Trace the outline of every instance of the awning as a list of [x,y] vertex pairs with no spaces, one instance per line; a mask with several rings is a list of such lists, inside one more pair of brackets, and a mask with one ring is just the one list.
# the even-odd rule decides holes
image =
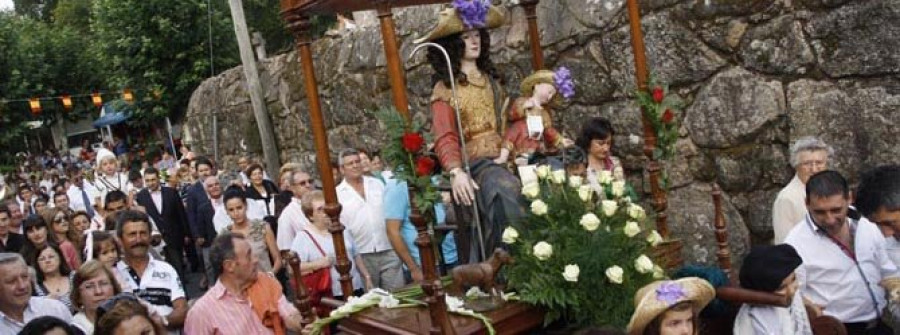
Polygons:
[[118,110],[114,109],[110,103],[105,103],[101,111],[101,116],[92,123],[95,128],[100,128],[104,127],[118,124],[125,121],[129,118],[129,114],[123,110]]

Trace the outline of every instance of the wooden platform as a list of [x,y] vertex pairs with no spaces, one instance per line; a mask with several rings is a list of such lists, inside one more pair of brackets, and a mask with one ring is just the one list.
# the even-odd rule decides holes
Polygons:
[[[388,309],[374,307],[353,315],[346,319],[339,321],[338,326],[341,333],[360,335],[372,335],[391,334],[412,335],[427,334],[430,327],[429,313],[427,307],[417,307]],[[521,302],[511,302],[498,309],[484,314],[493,321],[492,324],[497,334],[522,334],[541,326],[544,318],[544,312],[535,307]],[[487,330],[481,320],[475,318],[451,313],[450,318],[457,335],[482,334],[488,334]]]

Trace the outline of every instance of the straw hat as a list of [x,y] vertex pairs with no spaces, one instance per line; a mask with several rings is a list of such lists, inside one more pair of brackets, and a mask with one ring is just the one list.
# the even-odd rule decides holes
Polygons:
[[472,29],[479,29],[483,28],[492,29],[501,26],[506,22],[503,14],[500,9],[494,6],[489,6],[485,17],[483,26],[475,27],[470,27],[465,24],[459,14],[456,8],[452,7],[446,9],[440,12],[437,25],[425,36],[414,41],[414,43],[422,43],[428,41],[433,41],[437,39],[466,31]]
[[[522,97],[530,97],[533,95],[534,87],[539,84],[547,84],[556,86],[555,79],[555,72],[548,70],[539,70],[524,79],[520,86],[520,90]],[[562,104],[562,99],[561,95],[558,91],[556,95],[555,93],[549,102],[557,107]]]
[[705,280],[693,276],[680,279],[654,282],[638,290],[634,299],[636,309],[627,328],[627,334],[632,335],[642,335],[648,324],[671,307],[682,302],[689,301],[693,303],[694,312],[697,312],[707,305],[715,296],[715,289]]

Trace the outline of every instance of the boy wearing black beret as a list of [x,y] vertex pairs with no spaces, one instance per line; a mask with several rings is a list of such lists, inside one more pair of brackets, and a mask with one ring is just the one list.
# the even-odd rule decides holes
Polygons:
[[741,287],[746,289],[774,293],[780,295],[792,297],[790,307],[762,305],[743,304],[736,318],[733,331],[735,335],[756,335],[767,334],[790,335],[812,335],[811,329],[805,308],[798,289],[795,271],[801,264],[802,260],[795,249],[787,243],[773,246],[762,246],[754,247],[744,260],[739,276]]

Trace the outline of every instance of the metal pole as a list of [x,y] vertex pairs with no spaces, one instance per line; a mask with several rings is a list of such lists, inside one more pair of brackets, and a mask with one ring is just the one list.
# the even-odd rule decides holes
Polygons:
[[[466,173],[471,177],[470,161],[467,152],[466,142],[464,136],[459,107],[459,101],[457,93],[455,80],[449,55],[445,49],[438,44],[430,42],[426,42],[420,44],[414,48],[410,54],[410,59],[414,56],[418,50],[428,46],[437,48],[442,52],[445,58],[451,83],[452,96],[454,109],[462,156]],[[473,218],[479,239],[478,245],[482,260],[486,260],[486,253],[484,249],[484,239],[481,224],[480,216],[477,201],[473,201],[474,214]]]

